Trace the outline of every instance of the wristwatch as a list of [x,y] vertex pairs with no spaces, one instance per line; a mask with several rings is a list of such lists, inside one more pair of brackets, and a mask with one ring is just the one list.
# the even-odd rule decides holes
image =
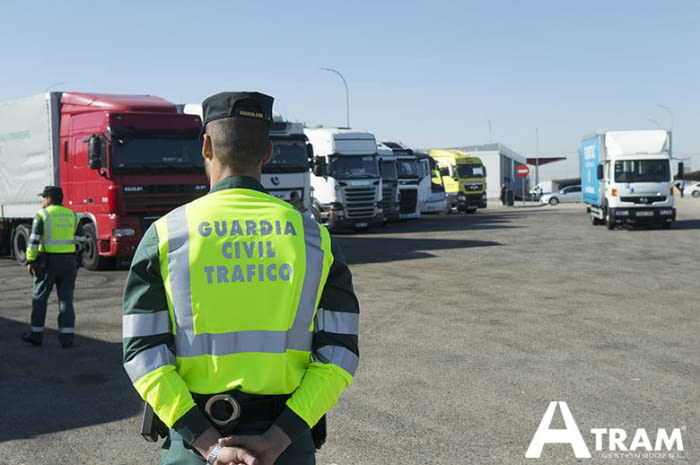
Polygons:
[[209,465],[213,465],[216,461],[222,449],[222,446],[217,444],[212,450],[207,457],[206,462]]

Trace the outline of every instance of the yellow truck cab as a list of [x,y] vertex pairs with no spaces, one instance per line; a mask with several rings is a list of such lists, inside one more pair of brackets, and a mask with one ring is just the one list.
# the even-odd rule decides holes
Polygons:
[[486,169],[480,158],[470,156],[461,150],[433,149],[428,154],[437,161],[445,188],[449,209],[473,213],[479,208],[487,208],[486,183]]

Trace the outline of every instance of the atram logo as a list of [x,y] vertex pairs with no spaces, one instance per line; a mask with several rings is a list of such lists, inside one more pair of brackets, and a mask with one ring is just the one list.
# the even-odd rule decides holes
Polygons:
[[[591,453],[566,403],[562,401],[554,401],[549,404],[525,454],[525,458],[540,458],[545,444],[570,444],[576,458],[591,458]],[[635,452],[641,450],[649,452],[676,451],[680,452],[684,450],[683,446],[682,433],[680,428],[673,429],[670,434],[664,429],[658,429],[655,439],[653,444],[645,429],[641,428],[637,429],[633,435],[631,441],[626,442],[629,436],[626,430],[619,428],[593,428],[589,430],[595,439],[595,450],[601,452]],[[550,429],[551,424],[558,404],[565,425],[565,429]]]

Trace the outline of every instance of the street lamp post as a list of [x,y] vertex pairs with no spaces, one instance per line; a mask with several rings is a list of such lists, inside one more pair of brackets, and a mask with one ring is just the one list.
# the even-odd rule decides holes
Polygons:
[[346,126],[350,129],[350,122],[349,99],[349,91],[347,83],[343,75],[338,71],[334,69],[330,68],[321,68],[322,70],[331,72],[337,74],[341,79],[345,87],[346,99]]

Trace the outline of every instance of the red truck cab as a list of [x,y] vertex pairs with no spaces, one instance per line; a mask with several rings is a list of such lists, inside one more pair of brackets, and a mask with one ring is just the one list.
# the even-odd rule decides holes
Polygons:
[[60,94],[60,120],[58,178],[64,191],[64,205],[74,210],[80,215],[87,238],[83,254],[83,264],[88,269],[94,270],[108,267],[117,259],[128,259],[132,257],[143,234],[154,221],[169,211],[208,192],[209,187],[203,168],[199,135],[201,124],[200,116],[178,113],[174,104],[155,96],[91,94],[69,92]]

